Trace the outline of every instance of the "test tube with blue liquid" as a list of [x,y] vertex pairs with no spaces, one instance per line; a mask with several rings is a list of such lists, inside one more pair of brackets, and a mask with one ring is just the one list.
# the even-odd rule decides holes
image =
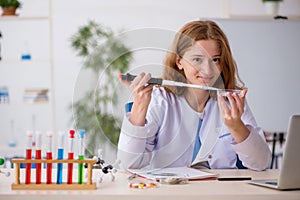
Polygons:
[[[58,137],[58,147],[57,158],[58,160],[62,160],[64,156],[64,134],[63,132],[59,132]],[[62,184],[63,165],[63,163],[58,163],[57,166],[57,184]]]
[[[84,160],[84,140],[85,130],[81,130],[79,131],[80,143],[79,156],[79,160]],[[78,184],[83,184],[84,182],[84,165],[83,163],[79,163],[78,166]]]

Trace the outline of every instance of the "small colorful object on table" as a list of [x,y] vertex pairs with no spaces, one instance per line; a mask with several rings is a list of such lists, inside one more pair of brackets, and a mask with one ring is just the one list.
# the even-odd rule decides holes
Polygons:
[[5,162],[3,158],[0,158],[0,166],[4,164]]
[[159,186],[157,182],[138,182],[132,183],[133,182],[129,183],[129,187],[135,189],[141,189],[154,188],[158,188]]
[[[0,169],[0,173],[5,174],[6,177],[9,177],[10,176],[10,172],[5,172]],[[0,166],[4,164],[5,162],[6,161],[2,158],[0,158]]]

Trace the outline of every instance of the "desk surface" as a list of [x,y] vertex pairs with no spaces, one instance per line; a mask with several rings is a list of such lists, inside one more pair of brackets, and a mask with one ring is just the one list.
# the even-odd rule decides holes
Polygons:
[[[213,180],[191,181],[187,184],[181,185],[167,185],[161,184],[159,188],[147,189],[135,189],[129,188],[127,179],[128,174],[121,172],[117,172],[115,182],[109,182],[109,176],[104,176],[104,180],[99,186],[97,190],[44,190],[11,190],[11,185],[14,181],[14,170],[10,177],[6,177],[2,174],[0,174],[0,199],[10,200],[13,199],[20,199],[24,200],[31,199],[40,199],[45,200],[57,198],[58,199],[69,200],[67,199],[74,200],[93,199],[98,198],[102,200],[109,199],[109,200],[124,199],[133,200],[138,199],[149,200],[147,199],[156,200],[169,198],[176,199],[188,198],[186,200],[198,199],[232,199],[270,199],[274,200],[278,199],[282,200],[295,199],[300,199],[300,190],[288,191],[279,191],[262,187],[251,185],[242,181],[223,181]],[[220,174],[220,177],[243,176],[250,176],[254,179],[269,178],[275,178],[279,175],[279,170],[269,170],[261,172],[246,170],[210,170],[209,172]],[[93,174],[94,178],[100,171],[94,170]],[[25,171],[21,171],[21,177],[24,172]]]

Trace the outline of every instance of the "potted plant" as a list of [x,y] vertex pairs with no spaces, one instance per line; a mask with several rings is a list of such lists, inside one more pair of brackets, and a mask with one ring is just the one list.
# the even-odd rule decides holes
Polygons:
[[[103,143],[110,141],[110,144],[116,145],[118,141],[120,130],[121,119],[119,119],[108,109],[112,105],[116,105],[118,98],[118,92],[116,89],[117,84],[120,84],[118,78],[118,73],[125,73],[128,69],[132,58],[132,54],[129,50],[110,28],[105,27],[93,21],[89,21],[87,25],[81,26],[77,32],[71,36],[71,46],[77,53],[77,55],[83,58],[83,69],[92,71],[94,78],[100,75],[100,79],[103,80],[104,84],[95,83],[96,88],[88,89],[83,97],[77,100],[69,107],[72,109],[74,119],[70,120],[75,122],[76,127],[86,130],[86,144],[85,155],[88,157],[94,156],[99,148],[103,148]],[[93,79],[91,76],[89,79]]]
[[2,9],[2,16],[12,15],[16,15],[16,10],[22,6],[22,3],[20,1],[16,0],[0,0],[0,6]]
[[263,4],[264,2],[266,13],[269,15],[277,15],[279,10],[279,3],[283,1],[284,0],[262,0]]

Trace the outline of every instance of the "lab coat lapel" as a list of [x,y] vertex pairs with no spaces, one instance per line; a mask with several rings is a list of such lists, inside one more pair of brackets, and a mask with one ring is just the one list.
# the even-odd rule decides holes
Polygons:
[[210,153],[216,144],[217,142],[220,130],[220,126],[222,125],[222,121],[220,113],[220,111],[218,107],[217,101],[210,99],[207,103],[206,107],[204,111],[204,118],[202,123],[202,127],[200,131],[200,137],[202,145],[195,159],[192,164],[192,165],[202,161],[207,161]]
[[[185,116],[180,116],[183,117],[187,117],[188,115],[189,120],[182,120],[180,126],[173,127],[172,131],[175,133],[170,142],[156,151],[154,157],[156,157],[155,162],[150,163],[154,166],[151,166],[155,168],[157,167],[155,166],[166,167],[173,163],[184,154],[191,145],[192,141],[193,143],[195,139],[195,133],[197,129],[197,123],[199,118],[197,114],[193,112],[186,110],[187,113],[184,113]],[[195,128],[195,132],[194,132],[190,130],[194,128]]]

